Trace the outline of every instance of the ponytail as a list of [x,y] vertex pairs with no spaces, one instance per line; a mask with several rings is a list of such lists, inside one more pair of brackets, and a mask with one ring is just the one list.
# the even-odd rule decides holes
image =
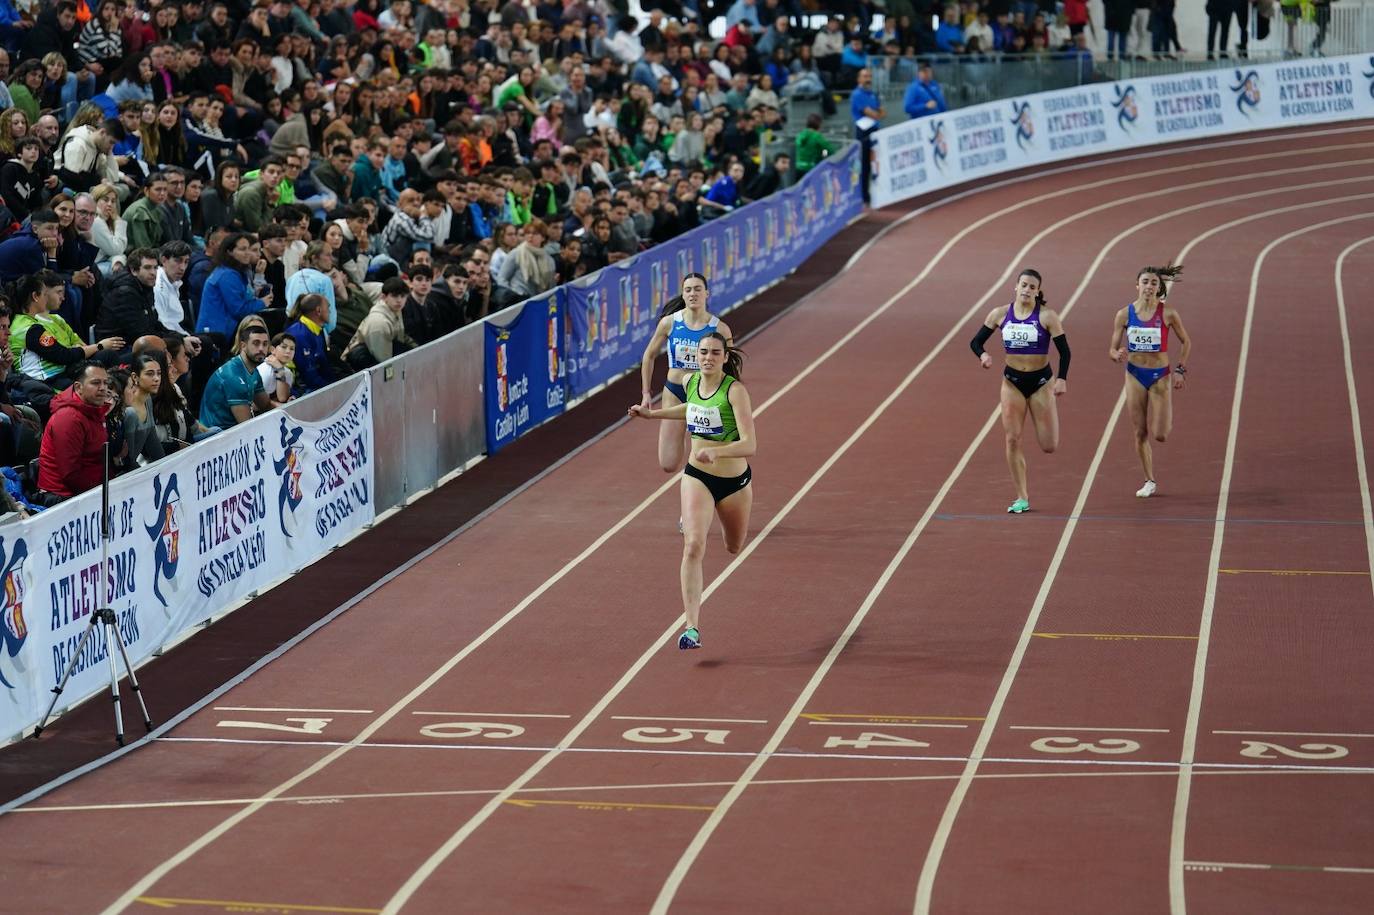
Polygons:
[[1183,265],[1167,264],[1163,267],[1149,266],[1141,268],[1138,272],[1137,277],[1148,273],[1157,276],[1160,282],[1160,290],[1158,298],[1162,301],[1168,297],[1168,282],[1179,282],[1184,268]]
[[724,372],[737,380],[742,380],[742,369],[745,355],[744,351],[732,345],[731,341],[720,332],[714,330],[707,334],[705,338],[714,338],[720,340],[725,350],[725,359]]
[[1038,285],[1035,302],[1036,306],[1042,308],[1046,305],[1046,300],[1043,294],[1043,280],[1040,273],[1033,269],[1028,268],[1023,270],[1018,274],[1018,278],[1025,276],[1029,276],[1035,278]]
[[668,299],[660,310],[659,317],[661,318],[681,310],[686,306],[682,296],[678,295]]

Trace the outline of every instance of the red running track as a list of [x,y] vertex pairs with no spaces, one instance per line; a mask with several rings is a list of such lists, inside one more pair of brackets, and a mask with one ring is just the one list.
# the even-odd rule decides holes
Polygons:
[[[736,559],[711,544],[701,652],[677,652],[677,485],[654,467],[655,432],[643,423],[618,428],[153,743],[0,818],[6,912],[122,911],[425,912],[478,911],[1358,912],[1374,910],[1373,539],[1365,461],[1374,401],[1373,318],[1364,300],[1374,259],[1374,125],[1356,125],[1173,148],[1019,178],[946,200],[887,232],[847,270],[749,342],[746,377],[760,414],[753,541]],[[1011,493],[995,418],[997,374],[980,372],[965,342],[1024,265],[1039,266],[1076,350],[1058,453],[1029,455],[1033,513],[1005,516]],[[1122,370],[1105,357],[1114,312],[1131,297],[1137,267],[1181,256],[1190,269],[1173,297],[1197,343],[1169,442],[1155,447],[1160,496],[1145,502],[1122,404]]]

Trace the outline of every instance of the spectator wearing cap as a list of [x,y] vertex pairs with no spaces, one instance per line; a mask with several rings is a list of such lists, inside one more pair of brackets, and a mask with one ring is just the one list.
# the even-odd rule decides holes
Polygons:
[[947,106],[940,84],[935,81],[930,63],[923,61],[919,66],[917,79],[909,85],[904,95],[903,108],[910,120],[946,112]]

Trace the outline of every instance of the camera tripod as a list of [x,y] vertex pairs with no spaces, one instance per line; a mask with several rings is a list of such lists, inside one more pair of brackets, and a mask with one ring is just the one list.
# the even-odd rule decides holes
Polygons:
[[[103,606],[93,611],[86,629],[76,647],[63,675],[52,691],[54,695],[43,718],[35,729],[34,738],[40,737],[66,685],[86,647],[99,628],[103,627],[106,641],[106,654],[109,664],[111,697],[113,702],[117,745],[125,746],[125,738],[119,686],[119,675],[115,660],[114,647],[118,649],[131,690],[137,697],[146,730],[151,733],[153,725],[128,655],[115,612],[110,606]],[[109,543],[111,539],[109,508],[109,439],[104,444],[104,469],[101,493],[101,568],[105,589],[105,604],[110,602],[112,588],[108,568]]]

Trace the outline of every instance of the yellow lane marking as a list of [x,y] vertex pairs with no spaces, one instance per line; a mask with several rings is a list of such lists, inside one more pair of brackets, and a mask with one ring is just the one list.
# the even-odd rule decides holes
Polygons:
[[710,811],[716,808],[712,805],[694,805],[643,803],[611,802],[572,800],[538,800],[522,798],[508,798],[502,803],[525,808],[532,808],[538,806],[572,806],[583,809],[594,809],[598,810],[617,809],[629,810],[644,809],[702,811]]
[[1364,571],[1307,570],[1295,569],[1217,569],[1220,574],[1261,574],[1281,576],[1309,576],[1324,575],[1347,576],[1369,576],[1370,572]]
[[880,720],[884,721],[893,720],[938,720],[961,721],[982,721],[980,717],[920,715],[826,713],[802,713],[800,717],[812,720],[847,719]]
[[375,908],[367,908],[233,901],[141,896],[135,901],[160,908],[177,908],[182,906],[203,907],[216,907],[231,912],[272,913],[319,912],[328,913],[342,913],[342,915],[378,915],[382,910]]
[[1190,635],[1129,634],[1123,633],[1066,633],[1034,632],[1032,637],[1050,639],[1075,638],[1082,638],[1113,641],[1128,640],[1187,640],[1196,641],[1198,637]]

